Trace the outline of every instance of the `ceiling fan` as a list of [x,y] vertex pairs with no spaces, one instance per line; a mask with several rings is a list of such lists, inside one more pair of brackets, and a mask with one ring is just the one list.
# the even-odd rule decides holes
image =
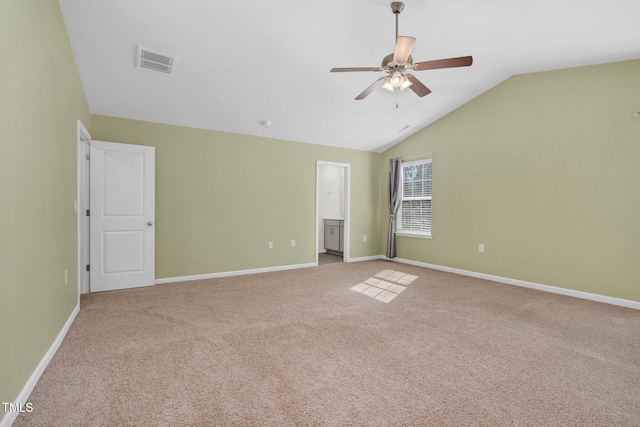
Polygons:
[[355,100],[361,100],[367,97],[375,89],[379,82],[383,81],[382,87],[392,92],[398,87],[401,91],[409,88],[420,97],[427,95],[432,92],[414,76],[404,72],[408,70],[420,71],[424,70],[448,68],[468,66],[472,65],[473,60],[472,56],[468,56],[434,60],[414,63],[410,54],[416,40],[414,37],[398,36],[398,17],[405,5],[401,2],[391,2],[391,8],[396,17],[396,43],[394,53],[388,55],[383,59],[380,67],[367,67],[333,68],[329,72],[354,72],[369,71],[378,72],[383,71],[389,74],[380,78],[355,98]]

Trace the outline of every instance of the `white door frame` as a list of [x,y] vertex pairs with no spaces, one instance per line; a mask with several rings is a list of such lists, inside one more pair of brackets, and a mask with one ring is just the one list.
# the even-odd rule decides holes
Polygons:
[[315,252],[315,265],[317,266],[319,262],[318,257],[319,227],[318,227],[320,216],[319,207],[319,198],[320,170],[321,166],[331,166],[344,168],[344,229],[343,258],[344,262],[350,262],[350,180],[350,163],[345,163],[317,160],[316,169],[316,214],[314,228],[315,226],[315,235],[316,235],[314,248]]
[[86,210],[89,209],[89,196],[88,162],[87,155],[89,151],[90,134],[79,119],[77,122],[77,199],[76,205],[77,213],[78,237],[78,269],[77,274],[79,295],[89,293],[89,274],[86,270],[86,267],[89,263],[89,222],[86,215]]

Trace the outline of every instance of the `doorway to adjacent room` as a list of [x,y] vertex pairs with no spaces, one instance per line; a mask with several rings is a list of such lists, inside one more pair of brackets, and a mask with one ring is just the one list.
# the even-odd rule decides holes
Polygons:
[[350,164],[324,161],[317,161],[316,215],[316,249],[317,255],[316,264],[349,261],[349,201]]

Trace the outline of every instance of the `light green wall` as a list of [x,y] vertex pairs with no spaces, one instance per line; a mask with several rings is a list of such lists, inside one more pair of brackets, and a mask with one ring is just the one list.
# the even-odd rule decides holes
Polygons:
[[[631,112],[640,110],[640,60],[516,76],[511,78],[384,153],[381,159],[381,180],[386,179],[389,158],[415,156],[435,151],[433,158],[433,238],[429,240],[404,237],[397,238],[397,257],[626,299],[640,302],[640,118],[631,118]],[[381,250],[384,254],[388,216],[383,183],[381,193]],[[486,253],[478,253],[478,243],[485,243]]]
[[[377,255],[379,250],[378,167],[380,154],[220,132],[94,115],[91,130],[93,139],[152,146],[156,147],[156,279],[315,262],[316,160],[351,163],[351,257]],[[362,234],[372,236],[367,242],[362,242]],[[268,249],[268,241],[274,241],[274,249]],[[296,239],[296,247],[292,249],[289,242]]]
[[[0,50],[3,56],[0,71],[0,344],[0,402],[13,402],[78,303],[76,214],[72,211],[77,192],[76,128],[78,118],[88,127],[90,116],[57,0],[3,0],[0,4]],[[69,271],[69,284],[64,284],[64,269]]]

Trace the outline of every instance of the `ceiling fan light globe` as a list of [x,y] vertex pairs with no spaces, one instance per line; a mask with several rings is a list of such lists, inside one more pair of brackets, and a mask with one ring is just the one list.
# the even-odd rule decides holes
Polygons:
[[390,83],[393,87],[400,87],[403,83],[404,79],[405,80],[403,76],[400,72],[397,71],[392,74],[389,81]]
[[383,88],[392,92],[394,91],[394,87],[390,82],[388,78],[382,86]]
[[401,91],[409,87],[413,84],[409,79],[405,78],[404,79],[404,80],[400,87],[400,89]]

